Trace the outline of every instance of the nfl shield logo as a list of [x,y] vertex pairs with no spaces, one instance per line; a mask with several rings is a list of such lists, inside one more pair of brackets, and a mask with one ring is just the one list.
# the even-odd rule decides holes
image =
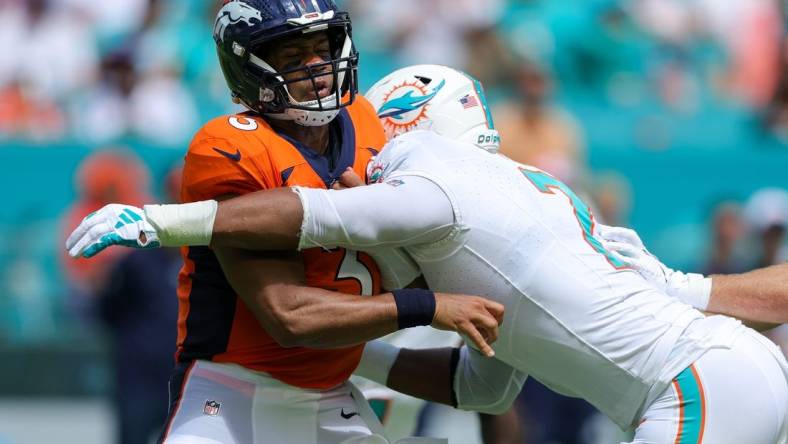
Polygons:
[[204,406],[203,412],[205,415],[212,416],[217,416],[219,412],[221,404],[213,400],[207,400]]

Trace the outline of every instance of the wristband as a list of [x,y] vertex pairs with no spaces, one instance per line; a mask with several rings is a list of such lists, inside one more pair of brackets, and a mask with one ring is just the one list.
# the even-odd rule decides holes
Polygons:
[[146,218],[155,229],[163,247],[196,246],[206,246],[210,244],[215,219],[218,207],[218,203],[214,200],[210,200],[185,204],[171,205],[146,205],[144,209]]
[[386,342],[377,340],[366,343],[362,355],[360,362],[354,372],[354,374],[365,378],[382,385],[387,385],[387,381],[389,373],[399,354],[400,348]]
[[403,329],[418,326],[427,326],[431,325],[435,315],[436,306],[435,295],[433,291],[422,289],[401,289],[392,291],[398,311],[398,326],[400,330]]

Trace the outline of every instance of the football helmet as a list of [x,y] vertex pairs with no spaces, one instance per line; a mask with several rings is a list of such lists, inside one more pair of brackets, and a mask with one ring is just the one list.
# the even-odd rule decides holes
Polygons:
[[[340,109],[353,103],[357,90],[357,76],[358,54],[353,44],[351,22],[347,13],[338,10],[333,0],[226,0],[217,15],[213,33],[219,60],[224,76],[234,98],[251,110],[275,119],[292,120],[304,126],[319,126],[327,124],[336,117]],[[314,32],[326,32],[330,42],[331,57],[322,63],[278,71],[264,59],[264,53],[283,39],[305,35]],[[317,99],[300,102],[295,100],[288,89],[291,84],[307,80],[311,82]],[[316,79],[327,75],[333,76],[334,91],[321,99]],[[292,76],[288,81],[285,76]]]
[[398,70],[388,75],[372,86],[365,96],[374,105],[389,140],[400,134],[414,130],[430,130],[447,137],[474,144],[492,153],[496,153],[500,145],[500,138],[493,121],[481,83],[472,77],[462,72],[445,66],[435,65],[417,65]]

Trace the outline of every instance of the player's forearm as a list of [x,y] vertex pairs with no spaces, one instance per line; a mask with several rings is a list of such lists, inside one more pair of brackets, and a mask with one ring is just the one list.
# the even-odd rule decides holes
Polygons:
[[453,377],[459,357],[459,349],[445,348],[423,349],[415,350],[403,349],[382,340],[367,342],[360,362],[354,373],[379,384],[387,386],[399,392],[418,398],[449,405],[456,406],[453,385]]
[[[306,286],[301,257],[296,254],[256,252],[234,248],[221,247],[213,249],[229,283],[262,326],[282,346],[341,347],[362,343],[369,339],[390,333],[398,329],[399,309],[392,297],[364,297],[345,294]],[[434,316],[434,310],[428,316]]]
[[456,366],[456,349],[448,348],[418,350],[404,349],[400,350],[399,356],[391,368],[386,385],[392,389],[411,396],[429,401],[452,406],[456,406],[452,387],[454,370]]
[[255,251],[280,250],[295,250],[298,245],[298,234],[301,226],[303,211],[298,197],[290,188],[279,188],[271,190],[264,190],[220,201],[211,200],[184,204],[158,205],[145,205],[144,210],[145,219],[154,227],[161,245],[165,247],[196,246],[229,247]]
[[[389,334],[398,330],[398,311],[393,296],[389,294],[367,297],[349,295],[307,287],[294,287],[279,294],[279,298],[288,300],[285,307],[271,307],[278,328],[277,341],[284,346],[298,346],[314,348],[338,348],[360,344]],[[262,300],[261,304],[269,303]]]
[[251,193],[231,199],[219,202],[212,231],[211,245],[238,248],[249,250],[293,250],[297,249],[303,214],[301,203],[297,195],[288,187]]
[[600,226],[599,231],[605,243],[605,247],[619,255],[622,260],[629,265],[656,287],[669,295],[706,313],[723,314],[740,319],[750,327],[762,330],[771,328],[788,320],[788,263],[739,275],[717,275],[710,277],[673,270],[661,263],[658,258],[648,252],[636,232],[625,228]]
[[357,249],[384,247],[396,247],[434,242],[444,238],[454,229],[454,210],[448,197],[435,183],[420,177],[406,177],[395,185],[381,184],[337,191],[302,188],[296,188],[297,194],[287,188],[259,191],[219,202],[207,201],[181,205],[150,205],[145,207],[145,216],[155,229],[162,246],[207,245],[214,247],[229,247],[255,251],[268,250],[288,250],[317,247],[343,247]]
[[495,355],[490,345],[497,340],[504,311],[503,305],[475,296],[432,292],[428,290],[398,290],[378,296],[356,296],[297,285],[273,285],[267,287],[253,304],[263,325],[270,326],[269,332],[276,332],[279,344],[289,346],[303,346],[315,348],[335,348],[359,344],[405,328],[430,325],[439,329],[455,331],[465,336],[489,358]]
[[431,349],[413,350],[401,349],[382,341],[375,341],[367,344],[355,374],[387,386],[400,392],[425,399],[454,406],[464,410],[473,410],[497,415],[509,410],[525,382],[527,375],[496,359],[491,359],[465,346],[459,349]]
[[498,327],[503,320],[504,308],[501,304],[474,296],[455,294],[436,293],[426,290],[396,290],[386,295],[369,297],[352,295],[306,286],[300,256],[293,254],[253,252],[247,250],[221,247],[214,251],[228,281],[260,323],[277,342],[284,346],[306,346],[318,348],[335,348],[358,344],[400,329],[430,325],[441,329],[455,331],[465,335],[488,356],[495,355],[490,345],[498,338]]
[[709,312],[724,314],[736,317],[743,320],[750,320],[766,323],[782,324],[788,322],[788,264],[783,264],[736,275],[712,275],[712,290],[708,308]]

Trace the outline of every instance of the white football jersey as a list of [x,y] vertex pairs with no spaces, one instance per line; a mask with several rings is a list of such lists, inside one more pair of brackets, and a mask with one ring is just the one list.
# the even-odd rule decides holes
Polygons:
[[[426,191],[438,193],[441,189],[452,203],[454,221],[433,241],[401,245],[417,264],[433,291],[481,295],[505,304],[506,310],[498,341],[494,345],[497,358],[526,373],[557,392],[587,400],[624,429],[631,427],[645,406],[667,387],[672,379],[712,347],[727,347],[744,327],[737,321],[723,316],[705,317],[702,313],[656,290],[636,273],[608,253],[593,235],[594,222],[589,209],[570,189],[545,172],[429,132],[417,131],[395,138],[372,163],[370,178],[396,188],[407,184],[410,177],[418,176],[438,185]],[[305,219],[302,241],[320,244],[320,233],[313,233]],[[399,212],[412,215],[412,204],[387,200],[386,205],[403,205]],[[423,240],[424,236],[409,233],[407,238]]]

